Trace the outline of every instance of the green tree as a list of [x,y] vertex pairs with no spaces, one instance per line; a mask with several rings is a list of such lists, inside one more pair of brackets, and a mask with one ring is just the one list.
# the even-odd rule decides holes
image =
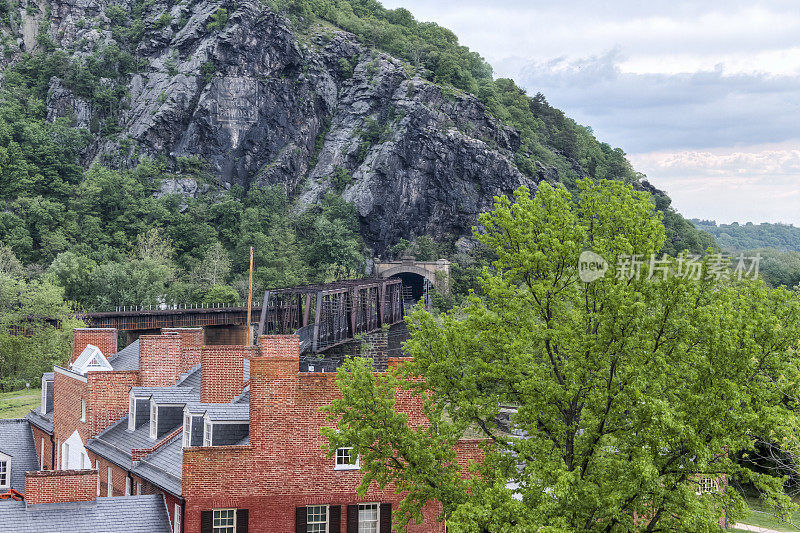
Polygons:
[[69,344],[72,328],[84,326],[82,322],[77,320],[72,309],[64,300],[62,288],[45,281],[34,280],[26,281],[0,272],[0,358],[0,391],[13,390],[24,386],[25,382],[36,382],[43,372],[50,370],[54,364],[65,364],[70,354]]
[[[645,258],[661,250],[665,238],[660,216],[648,196],[618,182],[580,182],[577,203],[566,189],[542,183],[534,199],[523,187],[514,200],[498,199],[492,212],[481,216],[482,231],[475,236],[498,256],[480,280],[484,298],[472,296],[463,308],[435,317],[418,308],[408,322],[412,334],[404,349],[412,358],[390,374],[372,374],[369,362],[351,359],[336,377],[343,396],[324,409],[339,428],[324,429],[331,453],[339,446],[354,446],[361,458],[362,494],[371,483],[392,484],[403,494],[400,525],[421,517],[422,506],[438,499],[451,531],[718,531],[723,511],[734,521],[743,514],[744,502],[734,489],[698,495],[700,477],[740,477],[786,505],[781,479],[745,470],[732,457],[753,447],[756,435],[772,435],[775,440],[796,446],[794,404],[784,393],[798,388],[798,297],[785,289],[771,290],[759,281],[715,281],[712,260],[703,261],[701,276],[662,276],[644,263],[639,276],[615,275],[614,268],[636,253]],[[484,459],[462,479],[453,450],[460,438],[476,432],[483,436]],[[401,387],[420,393],[429,425],[409,427],[407,416],[395,410],[395,391]],[[591,283],[581,282],[577,269],[579,254],[589,248],[606,259],[612,270]],[[502,431],[498,423],[501,406],[515,406],[508,421],[513,432]],[[666,259],[666,265],[677,270],[679,263]]]

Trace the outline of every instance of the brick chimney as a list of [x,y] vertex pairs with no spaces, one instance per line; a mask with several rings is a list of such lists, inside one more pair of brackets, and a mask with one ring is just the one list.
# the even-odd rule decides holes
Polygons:
[[201,402],[208,403],[228,403],[241,393],[243,389],[243,381],[244,359],[255,352],[255,347],[249,347],[238,345],[215,345],[201,347]]
[[196,365],[200,363],[200,349],[204,344],[204,332],[202,328],[162,328],[161,334],[174,334],[179,336],[181,340],[181,366],[182,372],[186,372]]
[[25,472],[25,501],[30,505],[45,503],[91,501],[96,500],[98,474],[97,470],[43,470]]
[[139,369],[141,386],[172,386],[182,373],[181,338],[176,332],[159,335],[143,335],[139,337]]
[[256,446],[266,446],[273,437],[270,429],[277,424],[285,423],[287,419],[293,419],[291,412],[295,406],[298,394],[299,366],[299,335],[271,335],[260,337],[258,341],[259,354],[251,360],[250,381],[250,443]]
[[117,352],[117,337],[118,331],[113,328],[77,328],[73,329],[72,352],[71,363],[75,362],[87,345],[91,344],[99,348],[105,357],[108,358]]

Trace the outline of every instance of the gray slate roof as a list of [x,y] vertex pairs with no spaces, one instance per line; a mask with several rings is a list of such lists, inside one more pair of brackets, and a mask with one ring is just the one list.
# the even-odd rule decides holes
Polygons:
[[11,488],[24,494],[25,472],[39,470],[39,464],[31,430],[29,422],[25,419],[0,419],[0,451],[7,455],[11,456]]
[[27,420],[32,424],[52,435],[53,431],[53,410],[49,411],[46,415],[42,415],[39,406],[28,413],[25,418]]
[[168,492],[178,496],[182,496],[182,436],[176,438],[139,462],[131,471],[136,474]]
[[108,357],[109,362],[114,370],[118,371],[131,370],[138,370],[139,366],[139,341],[138,339],[111,357]]
[[26,503],[9,500],[0,501],[1,529],[5,531],[20,533],[53,533],[76,532],[111,533],[170,533],[170,524],[164,500],[162,495],[145,495],[137,496],[97,498],[96,501],[41,504],[26,506]]

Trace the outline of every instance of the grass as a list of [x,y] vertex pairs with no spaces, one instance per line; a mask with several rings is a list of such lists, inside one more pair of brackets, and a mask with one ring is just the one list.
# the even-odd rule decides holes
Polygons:
[[745,496],[745,500],[750,508],[750,514],[739,523],[767,528],[778,531],[796,531],[800,530],[800,510],[795,510],[789,513],[789,520],[799,526],[794,526],[778,518],[772,513],[760,502],[755,498]]
[[32,409],[41,403],[41,389],[22,389],[24,390],[0,393],[0,419],[17,418],[23,417]]

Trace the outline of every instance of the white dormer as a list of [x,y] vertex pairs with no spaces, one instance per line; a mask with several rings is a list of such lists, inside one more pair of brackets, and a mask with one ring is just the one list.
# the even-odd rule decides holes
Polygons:
[[114,370],[99,348],[93,345],[89,344],[71,366],[71,371],[86,375],[86,371],[107,371]]
[[11,485],[11,456],[0,452],[0,489],[9,489]]

